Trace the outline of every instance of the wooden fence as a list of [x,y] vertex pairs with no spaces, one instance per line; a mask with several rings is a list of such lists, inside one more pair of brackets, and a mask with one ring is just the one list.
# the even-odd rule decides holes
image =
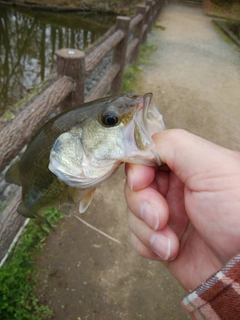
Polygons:
[[[112,63],[101,80],[91,93],[86,101],[90,101],[102,97],[105,93],[116,94],[121,93],[122,83],[124,68],[127,62],[135,63],[137,62],[139,50],[142,43],[146,42],[147,36],[160,13],[165,0],[147,0],[145,5],[138,5],[136,9],[136,15],[132,18],[120,16],[117,17],[115,27],[111,28],[112,32],[107,32],[101,43],[96,45],[88,54],[75,49],[62,49],[57,52],[57,79],[52,82],[48,88],[35,98],[33,102],[29,102],[21,113],[11,122],[1,130],[0,141],[0,170],[1,172],[28,142],[34,133],[48,118],[55,109],[60,106],[60,110],[64,110],[68,108],[84,102],[84,85],[85,79],[99,64],[102,60],[109,52],[113,51]],[[15,195],[6,209],[0,215],[0,262],[5,255],[15,236],[24,223],[25,218],[17,214],[16,210],[21,199],[21,188],[16,187]]]

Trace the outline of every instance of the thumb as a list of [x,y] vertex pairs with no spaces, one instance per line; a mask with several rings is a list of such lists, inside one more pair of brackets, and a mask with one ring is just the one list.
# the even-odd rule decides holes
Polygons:
[[191,133],[180,129],[173,129],[171,130],[166,130],[158,133],[153,136],[153,140],[156,146],[156,150],[159,155],[162,162],[168,165],[168,166],[183,183],[189,183],[189,179],[194,177],[197,178],[208,177],[221,174],[221,175],[230,174],[239,173],[240,169],[240,158],[239,153],[226,149]]

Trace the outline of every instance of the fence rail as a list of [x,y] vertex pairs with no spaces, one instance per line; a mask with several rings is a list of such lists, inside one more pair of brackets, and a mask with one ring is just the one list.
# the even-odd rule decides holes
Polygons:
[[[113,51],[112,64],[108,69],[104,76],[85,101],[90,101],[102,97],[105,93],[118,94],[121,92],[123,75],[125,64],[129,61],[133,63],[137,62],[139,50],[142,43],[146,42],[147,36],[160,13],[165,0],[147,0],[145,5],[138,5],[136,9],[136,14],[133,18],[118,16],[113,32],[107,32],[106,36],[102,42],[98,44],[87,54],[76,49],[62,49],[57,52],[57,70],[58,78],[32,102],[28,104],[20,114],[11,122],[1,130],[0,143],[0,170],[1,172],[28,142],[33,134],[47,119],[54,110],[59,106],[61,111],[84,102],[84,84],[86,77],[92,73],[106,55]],[[0,262],[5,255],[15,236],[23,224],[25,219],[17,214],[16,210],[21,198],[21,188],[16,187],[16,192],[10,204],[3,212],[0,216]]]

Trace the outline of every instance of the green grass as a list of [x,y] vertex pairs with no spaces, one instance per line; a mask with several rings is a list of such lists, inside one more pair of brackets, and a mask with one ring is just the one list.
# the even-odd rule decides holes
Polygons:
[[163,26],[159,25],[155,25],[154,24],[153,29],[159,29],[164,31],[166,28]]
[[4,211],[6,207],[6,204],[2,204],[4,205],[0,205],[0,213]]
[[[45,239],[51,231],[52,229],[48,224],[40,223],[36,220],[31,220],[28,224],[14,249],[12,250],[8,259],[0,270],[0,319],[9,320],[47,320],[52,318],[52,311],[47,307],[40,304],[38,299],[34,293],[35,278],[34,257],[36,253],[43,248]],[[45,211],[45,215],[50,224],[54,224],[64,216],[56,209],[52,208]]]
[[157,50],[157,46],[153,45],[145,44],[143,44],[140,49],[139,56],[137,64],[129,64],[125,67],[122,85],[122,92],[125,93],[134,93],[132,92],[135,88],[137,83],[137,78],[138,76],[142,71],[140,67],[141,64],[145,64],[149,63],[149,57],[152,52],[156,50]]
[[133,91],[137,81],[137,76],[141,70],[138,66],[131,64],[127,66],[126,65],[124,72],[123,80],[122,85],[122,89],[123,93],[130,93]]
[[151,53],[157,50],[157,46],[156,45],[144,44],[143,46],[142,44],[140,51],[138,64],[148,64],[149,60],[149,55],[150,57]]

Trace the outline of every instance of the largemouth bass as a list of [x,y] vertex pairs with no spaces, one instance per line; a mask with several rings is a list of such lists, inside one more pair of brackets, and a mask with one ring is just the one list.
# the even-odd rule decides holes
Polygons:
[[122,162],[127,162],[152,166],[160,164],[160,160],[155,151],[154,144],[151,138],[152,134],[165,129],[162,117],[152,100],[152,94],[148,93],[143,96],[127,94],[114,97],[109,97],[97,100],[69,109],[46,122],[32,138],[19,162],[12,165],[8,170],[5,177],[6,181],[22,186],[22,201],[19,205],[17,210],[19,214],[29,217],[37,217],[40,213],[41,209],[58,204],[59,210],[68,215],[77,208],[80,213],[84,212],[91,203],[96,187],[110,176]]

